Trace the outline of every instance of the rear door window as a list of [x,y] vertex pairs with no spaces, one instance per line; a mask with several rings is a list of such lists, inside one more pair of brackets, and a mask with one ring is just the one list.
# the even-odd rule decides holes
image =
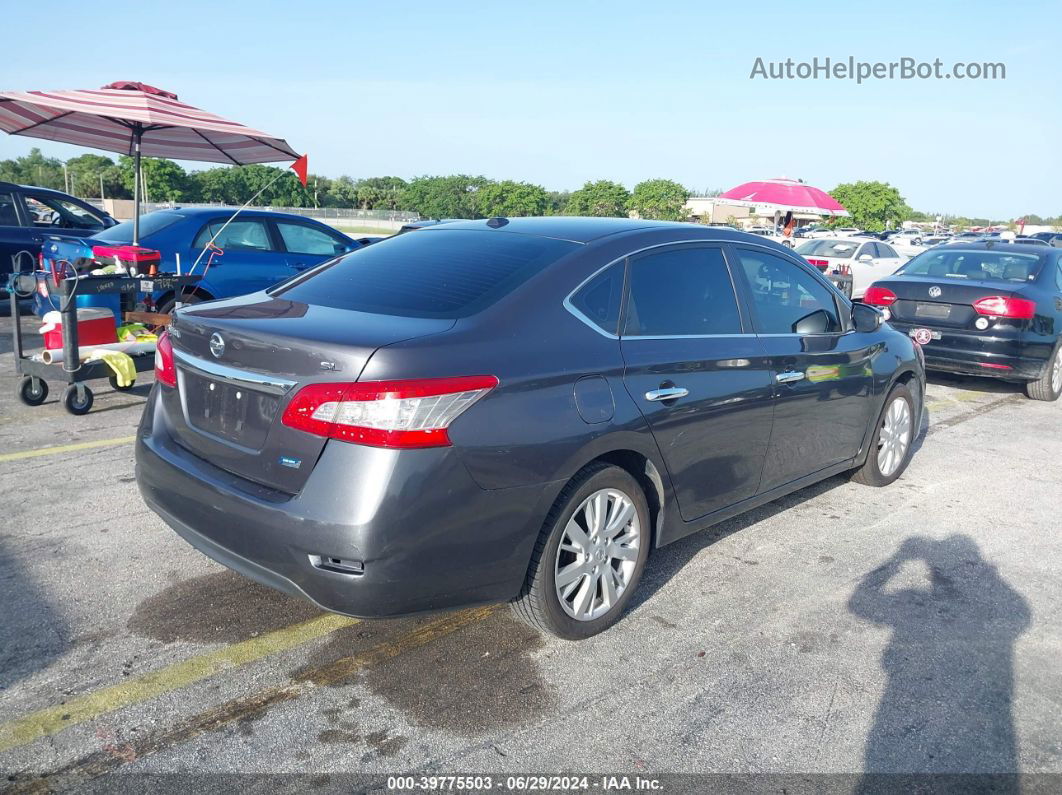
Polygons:
[[267,225],[260,220],[234,220],[225,227],[225,220],[218,220],[208,224],[201,230],[194,243],[194,248],[201,248],[207,245],[215,235],[214,244],[225,251],[271,251],[275,250],[270,237]]
[[739,334],[743,331],[735,293],[729,270],[721,249],[713,247],[686,247],[649,254],[630,261],[630,287],[623,335],[627,337],[702,336]]
[[841,332],[842,328],[835,298],[830,289],[798,265],[771,254],[739,248],[737,253],[749,284],[755,312],[757,332],[763,334],[793,334],[796,324],[810,314],[820,311],[825,313],[824,332],[829,333]]
[[440,227],[396,236],[356,250],[309,276],[282,287],[274,293],[290,300],[351,310],[412,317],[457,318],[474,314],[500,299],[558,260],[581,247],[578,243],[550,238],[488,230],[450,230]]
[[617,335],[622,298],[624,277],[624,263],[620,262],[609,267],[592,278],[571,297],[570,303],[583,317],[602,330],[611,335]]
[[287,252],[299,254],[327,256],[333,256],[347,252],[351,249],[351,245],[338,236],[330,234],[325,230],[305,224],[277,221],[276,226],[279,232]]

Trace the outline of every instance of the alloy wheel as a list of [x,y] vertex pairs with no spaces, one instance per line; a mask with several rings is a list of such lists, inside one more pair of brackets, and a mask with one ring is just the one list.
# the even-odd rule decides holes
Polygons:
[[1053,364],[1051,383],[1053,392],[1057,394],[1062,392],[1062,349],[1056,352]]
[[897,397],[890,404],[883,417],[878,439],[877,463],[882,476],[889,477],[898,469],[904,460],[912,435],[912,420],[910,406],[905,398]]
[[636,569],[640,546],[643,541],[638,511],[632,499],[618,489],[610,488],[594,492],[582,502],[567,523],[558,548],[555,566],[555,582],[556,594],[562,608],[570,616],[580,621],[591,621],[609,612],[627,588]]

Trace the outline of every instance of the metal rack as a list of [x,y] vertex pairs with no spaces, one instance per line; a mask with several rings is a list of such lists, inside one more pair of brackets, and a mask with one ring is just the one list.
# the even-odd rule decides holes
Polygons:
[[[48,380],[66,382],[62,402],[67,411],[76,415],[86,414],[92,408],[93,392],[84,382],[100,379],[110,379],[112,387],[119,388],[109,366],[103,361],[81,362],[78,335],[76,296],[111,294],[130,296],[173,290],[179,292],[202,277],[164,274],[153,276],[97,276],[71,277],[60,280],[57,286],[49,285],[50,294],[58,298],[62,322],[63,358],[61,362],[48,364],[25,355],[18,298],[36,291],[38,278],[51,278],[46,274],[16,274],[12,279],[10,293],[13,345],[17,373],[22,376],[18,386],[18,397],[29,406],[41,405],[48,396]],[[149,313],[126,312],[124,319],[163,325],[168,321],[168,316]],[[131,356],[137,373],[153,369],[155,357],[150,353]]]

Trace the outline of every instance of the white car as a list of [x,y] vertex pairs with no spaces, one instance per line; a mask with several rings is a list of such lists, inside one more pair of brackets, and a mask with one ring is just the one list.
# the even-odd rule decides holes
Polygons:
[[862,298],[867,288],[874,282],[889,275],[908,260],[900,255],[888,244],[880,241],[836,237],[805,241],[794,250],[810,263],[826,273],[838,272],[852,276],[852,298]]
[[753,226],[746,230],[749,233],[764,237],[787,247],[792,248],[794,245],[793,239],[780,233],[776,233],[774,229],[770,227],[761,227]]
[[889,242],[898,245],[913,245],[918,246],[922,245],[925,236],[921,229],[906,229],[896,233],[890,237]]

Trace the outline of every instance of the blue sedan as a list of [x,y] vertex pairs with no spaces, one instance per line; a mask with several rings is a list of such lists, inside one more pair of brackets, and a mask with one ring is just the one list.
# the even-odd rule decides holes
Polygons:
[[[331,227],[307,217],[279,212],[245,211],[225,226],[235,210],[231,208],[176,208],[156,211],[140,218],[140,245],[161,252],[161,271],[176,272],[179,258],[182,273],[187,273],[214,236],[214,244],[224,252],[215,256],[204,277],[191,293],[179,298],[185,304],[241,295],[261,290],[337,255],[346,253],[363,245]],[[82,246],[131,244],[133,222],[127,221],[75,242]],[[44,254],[74,261],[79,256],[69,248],[75,241],[45,241]],[[171,292],[154,295],[159,312],[169,312],[178,298]],[[202,274],[210,256],[209,250],[200,260],[195,273]]]

